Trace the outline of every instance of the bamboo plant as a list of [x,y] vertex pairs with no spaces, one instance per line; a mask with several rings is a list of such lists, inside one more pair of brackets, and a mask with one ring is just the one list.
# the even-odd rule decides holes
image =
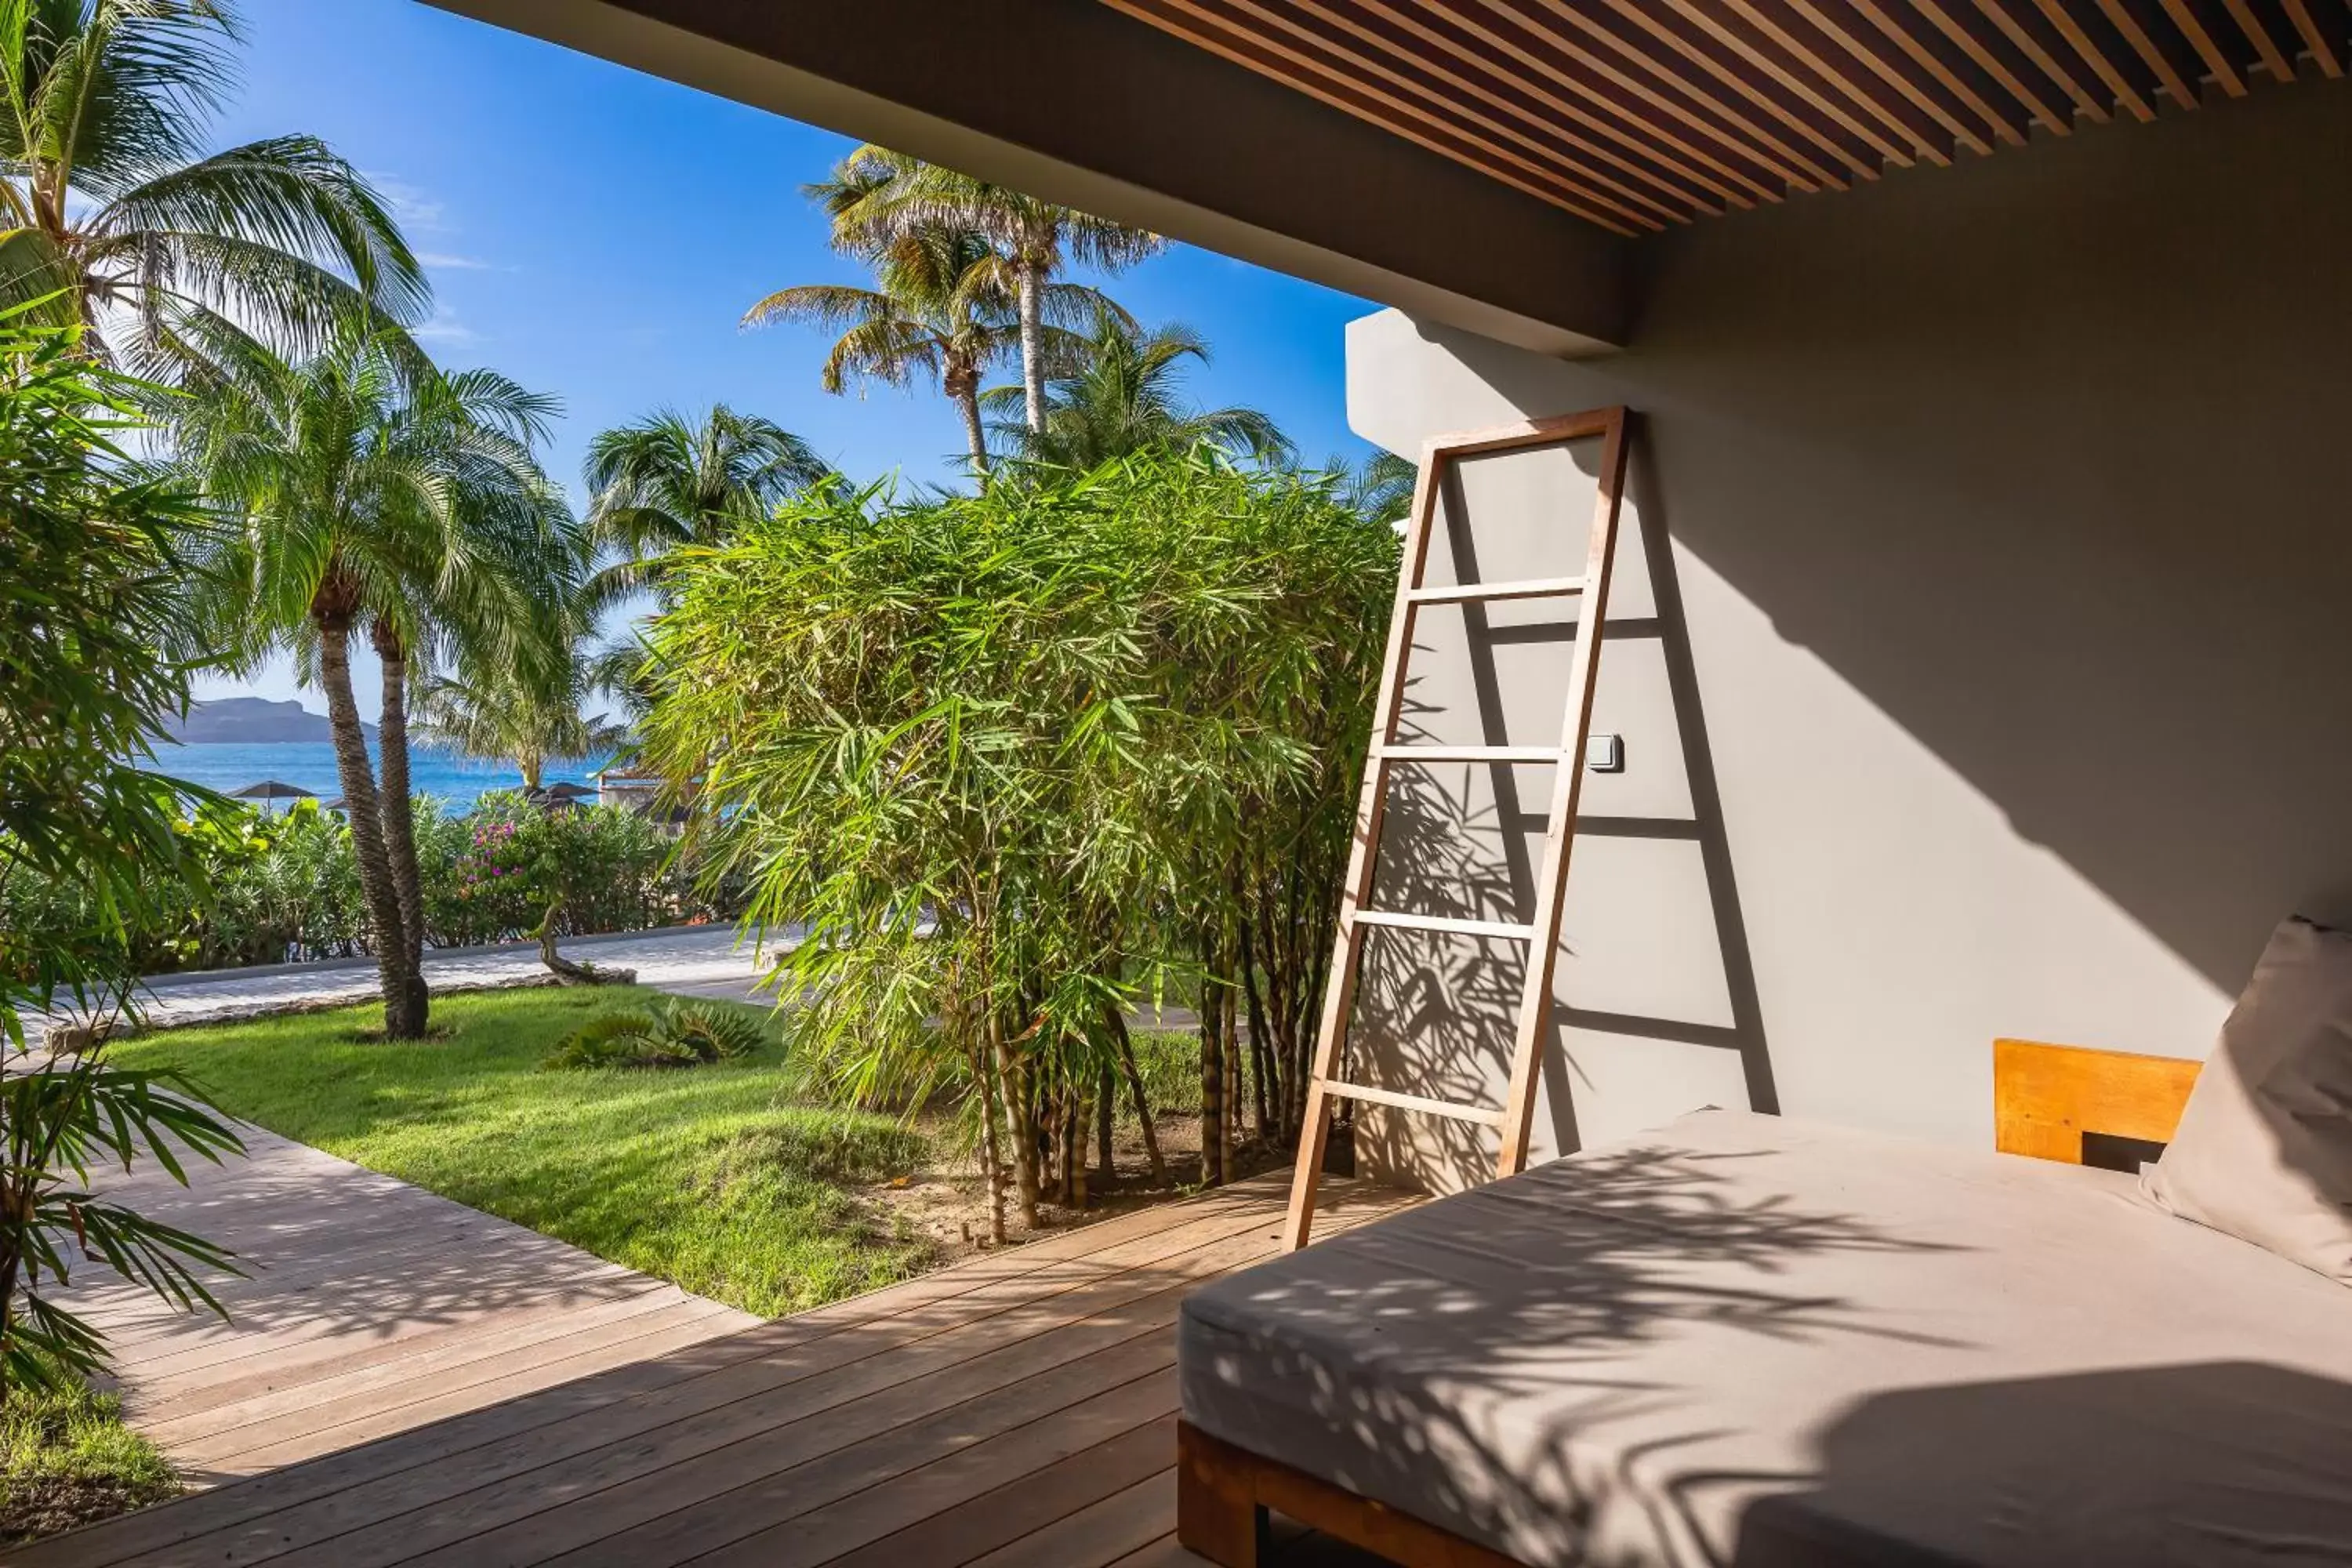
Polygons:
[[644,725],[644,759],[693,791],[694,833],[711,833],[710,872],[749,881],[752,928],[802,931],[772,978],[792,1010],[791,1049],[817,1081],[844,1100],[914,1106],[950,1098],[969,1113],[1003,1237],[1009,1203],[1033,1226],[1041,1202],[1081,1196],[1087,1132],[1116,1093],[1151,1128],[1125,1016],[1148,994],[1191,990],[1209,1019],[1203,1080],[1250,1088],[1255,1129],[1241,1119],[1242,1094],[1204,1110],[1204,1178],[1223,1180],[1242,1137],[1293,1141],[1395,563],[1395,534],[1348,508],[1332,476],[1246,468],[1207,447],[1140,452],[1081,475],[1040,474],[975,495],[912,500],[828,481],[721,548],[688,552],[671,573],[677,602],[647,632],[656,697]]

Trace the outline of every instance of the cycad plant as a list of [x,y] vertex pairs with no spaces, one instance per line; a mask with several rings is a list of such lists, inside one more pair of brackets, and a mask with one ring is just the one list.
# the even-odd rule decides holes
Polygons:
[[541,1064],[547,1068],[687,1068],[743,1058],[760,1050],[767,1037],[756,1014],[726,1003],[687,1000],[650,1001],[643,1007],[599,1015],[561,1040]]
[[88,346],[158,378],[175,379],[189,362],[212,363],[227,341],[253,331],[284,352],[313,352],[355,308],[389,322],[415,322],[428,305],[429,286],[383,200],[351,165],[312,136],[285,135],[207,152],[206,127],[234,83],[238,25],[232,0],[0,0],[0,305],[53,300],[56,312],[92,326]]
[[[178,464],[210,493],[230,524],[205,563],[204,622],[245,665],[288,647],[324,694],[386,1002],[386,1033],[404,1039],[424,1032],[428,1002],[421,975],[421,900],[407,787],[406,695],[410,679],[434,658],[459,654],[477,667],[505,667],[528,687],[556,680],[564,668],[584,551],[576,527],[538,467],[531,447],[552,405],[492,372],[447,374],[405,363],[395,336],[353,321],[320,354],[292,364],[256,352],[177,411]],[[369,636],[382,661],[384,787],[380,791],[362,731],[349,662],[353,637]]]

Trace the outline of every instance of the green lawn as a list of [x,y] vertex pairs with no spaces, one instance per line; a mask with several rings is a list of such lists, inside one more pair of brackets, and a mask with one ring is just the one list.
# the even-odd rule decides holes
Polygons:
[[883,1220],[853,1189],[912,1171],[926,1157],[924,1140],[889,1119],[814,1110],[790,1103],[777,1046],[743,1060],[682,1070],[543,1070],[539,1064],[555,1040],[595,1013],[633,1005],[649,994],[635,988],[526,990],[436,999],[434,1040],[394,1045],[365,1037],[381,1013],[371,1007],[153,1035],[111,1047],[122,1066],[182,1068],[234,1115],[751,1312],[778,1316],[901,1279],[925,1266],[928,1244]]
[[53,1395],[16,1391],[0,1412],[0,1547],[17,1544],[168,1499],[181,1489],[171,1466],[152,1445],[122,1424],[116,1398],[76,1389]]

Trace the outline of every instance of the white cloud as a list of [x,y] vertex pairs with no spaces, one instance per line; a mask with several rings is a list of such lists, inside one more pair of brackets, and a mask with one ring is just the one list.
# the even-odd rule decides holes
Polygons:
[[487,260],[464,255],[433,251],[417,251],[415,257],[420,265],[429,269],[439,270],[469,270],[473,271],[507,270]]
[[479,334],[463,321],[453,308],[446,303],[436,303],[433,316],[428,321],[412,330],[412,336],[421,342],[432,342],[457,344],[471,344],[480,341]]
[[446,204],[423,189],[396,177],[378,173],[365,174],[404,230],[442,233],[447,229]]

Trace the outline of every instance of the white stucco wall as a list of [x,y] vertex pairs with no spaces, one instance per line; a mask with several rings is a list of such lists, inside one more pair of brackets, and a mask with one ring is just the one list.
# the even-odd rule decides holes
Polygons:
[[[1704,226],[1675,240],[1631,352],[1568,364],[1386,313],[1355,323],[1348,339],[1350,422],[1371,441],[1412,456],[1431,435],[1622,402],[1642,412],[1633,494],[1594,728],[1625,736],[1627,772],[1591,781],[1586,816],[1622,819],[1581,838],[1570,883],[1542,1147],[1609,1139],[1697,1106],[1772,1100],[1786,1113],[1985,1145],[1990,1139],[1990,1040],[2006,1035],[2200,1056],[2276,918],[2352,915],[2352,525],[2343,433],[2352,429],[2352,322],[2340,268],[2352,216],[2352,92],[2329,85],[2150,126],[2114,126],[2011,155]],[[1463,947],[1388,952],[1361,1032],[1379,1081],[1500,1098],[1500,1026],[1517,976]],[[1430,733],[1474,741],[1498,697],[1517,742],[1526,712],[1554,721],[1566,643],[1497,642],[1484,702],[1463,628],[1430,623],[1417,671]],[[1554,457],[1504,458],[1463,496],[1483,575],[1586,500],[1591,481]],[[1491,813],[1492,769],[1454,767],[1423,832],[1434,893],[1507,906],[1510,866]],[[1413,1173],[1447,1185],[1486,1157],[1451,1128],[1423,1131]],[[1526,808],[1541,810],[1541,770],[1520,770]]]

